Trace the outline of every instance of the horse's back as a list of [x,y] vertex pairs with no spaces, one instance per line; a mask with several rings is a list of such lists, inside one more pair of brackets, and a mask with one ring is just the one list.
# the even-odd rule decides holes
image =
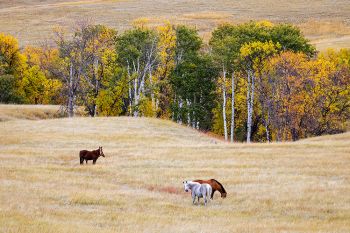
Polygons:
[[211,195],[212,189],[211,185],[206,183],[202,183],[201,186],[201,192],[206,195]]
[[94,152],[93,151],[83,150],[81,151],[80,152],[80,158],[83,158],[88,160],[92,160],[96,158],[96,156]]
[[211,186],[212,184],[213,189],[215,189],[219,191],[223,194],[225,195],[221,197],[225,198],[226,196],[226,191],[223,186],[220,182],[214,179],[211,179],[212,183]]
[[213,189],[217,190],[221,190],[221,188],[217,181],[214,179],[210,179],[209,181],[208,179],[208,183],[212,186]]
[[193,180],[193,182],[196,182],[201,184],[206,183],[205,180]]
[[81,157],[86,155],[89,151],[85,150],[81,150],[79,154],[80,156]]
[[207,190],[211,190],[212,188],[213,187],[209,184],[207,183],[205,183],[201,185],[204,185]]
[[213,190],[220,190],[220,187],[215,179],[211,179],[209,180],[195,180],[195,182],[202,184],[209,184]]

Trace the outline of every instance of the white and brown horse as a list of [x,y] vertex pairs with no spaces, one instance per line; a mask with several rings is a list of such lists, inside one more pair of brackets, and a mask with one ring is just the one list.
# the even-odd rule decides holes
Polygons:
[[195,200],[197,196],[198,198],[198,204],[199,202],[199,198],[204,198],[204,204],[207,205],[207,203],[210,198],[212,191],[212,187],[208,184],[205,183],[201,184],[197,182],[189,181],[183,181],[184,189],[187,193],[190,189],[191,190],[192,196],[193,204],[195,204]]
[[213,199],[214,193],[216,191],[220,192],[221,196],[221,198],[226,198],[227,194],[227,193],[222,184],[218,181],[214,179],[210,179],[208,180],[194,180],[192,181],[197,182],[201,184],[205,183],[210,185],[212,188],[211,199]]

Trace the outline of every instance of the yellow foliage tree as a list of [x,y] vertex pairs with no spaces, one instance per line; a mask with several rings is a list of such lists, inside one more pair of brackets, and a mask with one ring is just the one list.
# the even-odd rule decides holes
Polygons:
[[19,77],[23,75],[25,71],[26,67],[26,59],[24,55],[20,53],[18,42],[16,38],[10,35],[5,35],[7,34],[0,33],[0,75],[3,74],[10,74]]
[[[247,142],[249,143],[251,140],[251,134],[252,122],[254,107],[254,99],[255,89],[256,75],[260,80],[262,76],[261,72],[264,66],[266,60],[273,55],[277,53],[280,47],[279,43],[275,44],[271,41],[265,42],[256,41],[256,42],[247,43],[242,46],[240,50],[241,57],[243,61],[247,75]],[[268,131],[268,127],[266,126],[267,135],[269,135]],[[269,136],[267,136],[267,140],[269,140]]]
[[[36,47],[31,46],[27,46],[24,50],[24,54],[27,59],[27,63],[29,67],[27,74],[22,83],[22,89],[23,89],[27,99],[26,102],[30,103],[41,104],[62,104],[63,100],[61,99],[60,94],[62,90],[62,83],[59,78],[54,71],[56,66],[60,66],[62,62],[59,57],[59,52],[57,48],[52,48],[48,46]],[[41,95],[37,93],[41,93]]]
[[170,111],[169,107],[171,102],[170,95],[171,97],[171,88],[169,84],[169,77],[175,66],[175,59],[176,37],[176,32],[170,22],[167,22],[163,25],[158,27],[157,29],[159,36],[158,49],[159,63],[156,72],[156,78],[157,82],[156,89],[157,98],[159,102],[159,108],[157,112],[158,117],[162,117],[169,118]]

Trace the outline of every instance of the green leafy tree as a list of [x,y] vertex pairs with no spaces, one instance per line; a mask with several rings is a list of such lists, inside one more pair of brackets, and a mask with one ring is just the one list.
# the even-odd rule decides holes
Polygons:
[[176,28],[177,40],[175,53],[176,55],[176,65],[171,80],[172,88],[174,91],[174,100],[172,105],[173,117],[174,120],[180,123],[186,124],[194,128],[205,130],[209,130],[212,128],[213,120],[213,109],[215,105],[216,94],[215,93],[216,79],[218,74],[217,69],[213,61],[212,57],[200,53],[202,42],[196,30],[185,26],[181,25]]
[[21,99],[17,92],[17,87],[16,78],[12,75],[4,74],[6,75],[0,75],[0,102],[3,103],[20,103],[21,101]]
[[305,38],[299,28],[293,25],[284,23],[282,24],[277,24],[270,29],[270,40],[274,42],[275,44],[279,43],[281,45],[281,49],[284,51],[302,52],[310,57],[311,57],[316,54],[316,50],[314,46],[310,44],[309,40]]
[[206,130],[211,130],[213,117],[213,109],[215,106],[215,89],[217,73],[218,73],[213,63],[213,60],[208,56],[199,55],[191,58],[191,61],[182,62],[182,63],[178,65],[174,73],[172,80],[173,87],[176,93],[177,101],[173,106],[174,118],[179,122],[186,124],[186,123],[194,128]]
[[231,137],[231,142],[233,142],[234,138],[235,97],[235,69],[237,66],[237,60],[239,56],[239,44],[235,33],[236,27],[226,24],[220,27],[214,31],[213,36],[210,41],[210,45],[212,48],[212,53],[218,67],[222,70],[220,84],[222,92],[222,108],[223,124],[225,140],[228,140],[226,108],[227,99],[227,84],[229,80],[227,79],[227,75],[231,76],[231,129],[230,133]]
[[[136,117],[142,115],[143,113],[139,111],[141,99],[150,97],[147,95],[152,95],[153,90],[152,75],[155,71],[158,60],[157,50],[158,40],[159,39],[157,33],[144,26],[140,27],[136,27],[125,32],[116,39],[116,51],[118,55],[118,63],[125,69],[128,76],[128,101],[129,115],[132,115]],[[146,86],[147,83],[151,86]]]

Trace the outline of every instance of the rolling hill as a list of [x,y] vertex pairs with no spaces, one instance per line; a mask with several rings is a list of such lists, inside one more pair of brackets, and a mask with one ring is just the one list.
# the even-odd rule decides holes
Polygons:
[[33,44],[37,45],[51,38],[53,27],[60,24],[71,27],[74,21],[84,18],[89,18],[94,22],[114,27],[121,31],[129,28],[133,20],[140,18],[149,18],[151,25],[157,25],[168,19],[174,23],[188,24],[196,26],[204,38],[208,39],[213,28],[223,22],[245,22],[251,20],[270,20],[274,22],[289,22],[299,25],[305,34],[318,48],[322,50],[328,47],[341,48],[350,46],[350,23],[348,15],[350,8],[349,0],[314,0],[310,1],[294,0],[284,1],[270,0],[261,2],[257,0],[239,0],[235,1],[227,0],[188,1],[182,0],[170,1],[162,0],[43,0],[5,0],[0,2],[0,31],[11,34],[19,38],[21,45]]

